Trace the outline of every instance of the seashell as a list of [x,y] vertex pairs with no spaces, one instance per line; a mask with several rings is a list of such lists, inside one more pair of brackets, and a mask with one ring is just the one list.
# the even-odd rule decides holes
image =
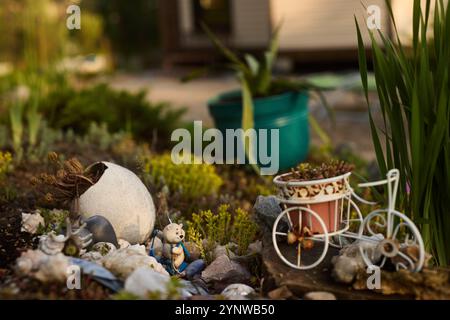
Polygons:
[[43,217],[40,214],[40,212],[41,211],[37,210],[33,213],[22,213],[22,221],[21,232],[27,232],[32,234],[36,233],[40,225],[45,227],[45,222]]
[[[72,228],[72,224],[70,219],[66,219],[66,235],[56,235],[54,231],[51,232],[45,235],[40,236],[39,243],[39,249],[45,253],[50,255],[54,255],[63,251],[66,245],[75,246],[76,255],[85,253],[87,251],[85,249],[91,244],[92,240],[92,235],[86,228],[86,223],[75,229]],[[69,243],[66,241],[70,240]]]
[[59,253],[61,253],[64,248],[65,244],[65,241],[68,239],[63,235],[57,235],[53,232],[50,233],[45,235],[40,236],[38,248],[43,252],[46,254],[51,255],[55,255]]
[[67,276],[67,270],[70,264],[67,257],[60,253],[53,255],[48,255],[40,250],[29,250],[22,253],[20,257],[16,260],[15,271],[17,274],[30,276],[42,282],[65,281]]
[[86,223],[83,223],[80,227],[74,230],[71,225],[68,224],[68,235],[67,233],[68,238],[72,240],[80,250],[81,250],[85,249],[89,247],[93,241],[93,236],[91,232],[86,228]]
[[112,252],[116,251],[117,249],[112,243],[104,242],[99,242],[95,244],[92,247],[91,251],[97,252],[104,256],[111,253]]

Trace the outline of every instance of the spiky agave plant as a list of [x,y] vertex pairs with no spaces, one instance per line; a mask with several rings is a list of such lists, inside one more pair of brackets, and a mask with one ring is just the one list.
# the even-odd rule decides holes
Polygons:
[[[282,24],[279,24],[272,33],[268,47],[264,52],[260,59],[248,52],[242,57],[237,53],[228,48],[212,31],[205,23],[201,24],[203,30],[219,53],[227,60],[226,69],[233,71],[241,86],[242,116],[241,127],[245,130],[254,128],[254,98],[266,97],[282,93],[289,92],[311,91],[318,97],[332,120],[334,120],[334,115],[333,111],[328,104],[322,92],[324,89],[317,86],[306,80],[299,80],[277,77],[273,73],[273,67],[278,55],[279,47],[279,34]],[[309,114],[309,123],[326,147],[330,145],[330,139],[313,115]],[[256,151],[253,146],[244,139],[243,143],[245,151],[250,163],[254,163],[256,158]],[[189,75],[183,78],[182,81],[189,81],[202,75],[212,68],[207,67],[193,72]],[[252,165],[256,172],[260,172],[256,165]]]
[[[450,221],[448,196],[450,192],[450,103],[449,99],[450,85],[450,8],[441,0],[427,0],[424,6],[420,0],[413,1],[412,43],[401,43],[397,30],[390,1],[385,1],[394,25],[394,36],[390,39],[379,30],[377,34],[370,30],[373,65],[383,121],[382,128],[377,128],[370,112],[370,122],[373,141],[380,170],[383,175],[391,168],[397,168],[401,171],[400,202],[402,208],[420,227],[427,250],[431,251],[440,265],[447,265],[450,261]],[[367,59],[360,29],[355,19],[358,36],[360,71],[367,102],[369,106],[367,73]]]

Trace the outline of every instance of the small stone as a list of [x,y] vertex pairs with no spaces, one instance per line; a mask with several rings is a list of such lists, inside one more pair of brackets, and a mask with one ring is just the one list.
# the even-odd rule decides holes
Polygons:
[[254,210],[258,219],[262,221],[267,227],[271,229],[275,221],[278,216],[282,211],[280,205],[280,203],[276,196],[262,196],[258,196],[254,205]]
[[304,295],[304,299],[309,300],[336,300],[336,298],[334,294],[328,292],[322,291],[317,291],[313,292],[310,292]]
[[185,271],[187,279],[191,279],[192,278],[196,275],[200,273],[204,270],[206,265],[203,259],[198,259],[188,264],[190,265],[188,265],[185,270]]
[[199,259],[201,255],[200,249],[199,249],[197,245],[196,245],[192,242],[185,242],[184,244],[190,255],[188,261],[194,261]]
[[233,251],[235,244],[229,243],[231,244],[223,245],[218,245],[214,248],[213,253],[213,259],[215,259],[222,255],[226,255],[231,258],[235,257],[236,255]]
[[203,271],[201,276],[207,284],[212,282],[217,290],[222,290],[229,284],[238,282],[241,283],[247,283],[251,277],[251,275],[247,269],[243,266],[237,262],[233,261],[226,255],[222,255],[217,258]]
[[206,296],[209,294],[207,288],[206,284],[200,279],[195,279],[191,281],[181,280],[181,283],[186,291],[193,295],[197,295]]
[[222,295],[228,299],[232,300],[236,300],[245,299],[250,295],[254,294],[255,290],[251,287],[247,285],[238,283],[234,283],[236,284],[231,284],[226,287],[222,292],[221,295]]
[[289,290],[287,286],[283,286],[269,292],[268,295],[269,298],[275,300],[282,300],[294,298],[294,294]]
[[262,250],[262,241],[260,240],[258,240],[254,242],[249,244],[248,249],[248,254],[261,254]]

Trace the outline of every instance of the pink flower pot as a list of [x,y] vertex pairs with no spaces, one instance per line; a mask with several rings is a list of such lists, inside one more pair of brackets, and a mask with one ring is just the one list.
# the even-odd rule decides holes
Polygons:
[[[301,181],[289,180],[289,176],[293,173],[288,173],[275,178],[274,183],[279,187],[279,197],[282,203],[288,208],[297,208],[295,207],[307,208],[316,213],[324,223],[328,233],[338,232],[341,228],[341,214],[343,202],[345,197],[350,191],[348,187],[348,179],[351,173],[327,179],[307,181]],[[307,210],[293,209],[288,213],[294,228],[299,228],[299,215],[301,215],[302,224],[301,229],[306,226],[315,234],[319,234],[324,232],[323,228],[318,219]]]

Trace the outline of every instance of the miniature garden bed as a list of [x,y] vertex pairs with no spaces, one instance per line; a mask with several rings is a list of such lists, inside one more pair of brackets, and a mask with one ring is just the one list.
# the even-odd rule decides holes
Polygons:
[[[353,285],[337,284],[330,274],[330,259],[339,252],[335,249],[331,249],[322,263],[318,268],[310,270],[295,270],[285,265],[277,256],[270,238],[263,223],[258,222],[259,230],[245,245],[256,240],[249,248],[241,252],[236,249],[238,245],[227,239],[216,238],[220,245],[203,242],[202,247],[209,251],[205,257],[209,269],[203,277],[210,277],[207,282],[201,277],[193,280],[188,284],[204,288],[194,298],[210,299],[221,293],[228,284],[237,282],[248,285],[254,288],[253,298],[265,297],[294,299],[303,297],[310,292],[323,291],[339,299],[375,299],[447,297],[448,272],[425,271],[424,281],[432,285],[421,284],[413,291],[405,290],[405,276],[399,280],[394,279],[392,275],[386,274],[396,285],[383,288],[385,295],[370,290],[356,290],[364,279],[363,274]],[[16,259],[29,249],[36,249],[39,245],[38,238],[22,230],[22,212],[32,212],[37,208],[55,208],[54,204],[46,203],[42,191],[30,182],[43,173],[48,173],[51,164],[48,160],[40,162],[23,162],[6,175],[4,182],[9,186],[14,186],[7,194],[3,193],[0,203],[0,297],[7,299],[13,298],[34,299],[130,299],[136,297],[125,292],[116,292],[103,285],[88,274],[82,275],[83,290],[70,290],[61,282],[41,282],[16,272]],[[258,196],[266,196],[277,193],[270,179],[258,178],[251,169],[228,166],[217,166],[213,169],[222,181],[218,195],[206,195],[196,198],[193,193],[186,199],[176,192],[167,193],[168,180],[162,185],[155,180],[146,182],[155,202],[157,210],[156,225],[161,231],[167,223],[167,215],[181,222],[190,221],[192,227],[187,228],[188,248],[192,255],[198,258],[200,254],[194,245],[203,238],[196,239],[192,236],[196,229],[193,220],[205,225],[210,214],[220,217],[222,213],[241,208],[257,214],[251,218],[259,222],[258,211],[251,208]],[[84,144],[81,152],[80,145],[61,142],[55,146],[55,151],[66,154],[65,158],[78,157],[82,163],[93,163],[105,159],[124,165],[136,172],[146,181],[145,174],[162,170],[169,170],[166,154],[152,153],[154,162],[138,163],[133,156],[141,151],[138,144],[132,146],[128,158],[117,152],[113,145],[101,150],[95,143]],[[195,182],[195,173],[184,170],[194,180],[185,186],[185,191],[189,193],[189,185],[193,185],[193,190],[208,190]],[[201,174],[210,175],[214,172],[206,170]],[[317,160],[310,160],[321,162],[324,158],[319,156]],[[146,240],[147,250],[150,246],[150,240]],[[219,206],[227,203],[228,209]],[[441,291],[435,289],[438,282]],[[262,240],[262,246],[258,244],[258,240]],[[191,199],[196,199],[194,205]],[[229,229],[231,235],[233,230]]]

